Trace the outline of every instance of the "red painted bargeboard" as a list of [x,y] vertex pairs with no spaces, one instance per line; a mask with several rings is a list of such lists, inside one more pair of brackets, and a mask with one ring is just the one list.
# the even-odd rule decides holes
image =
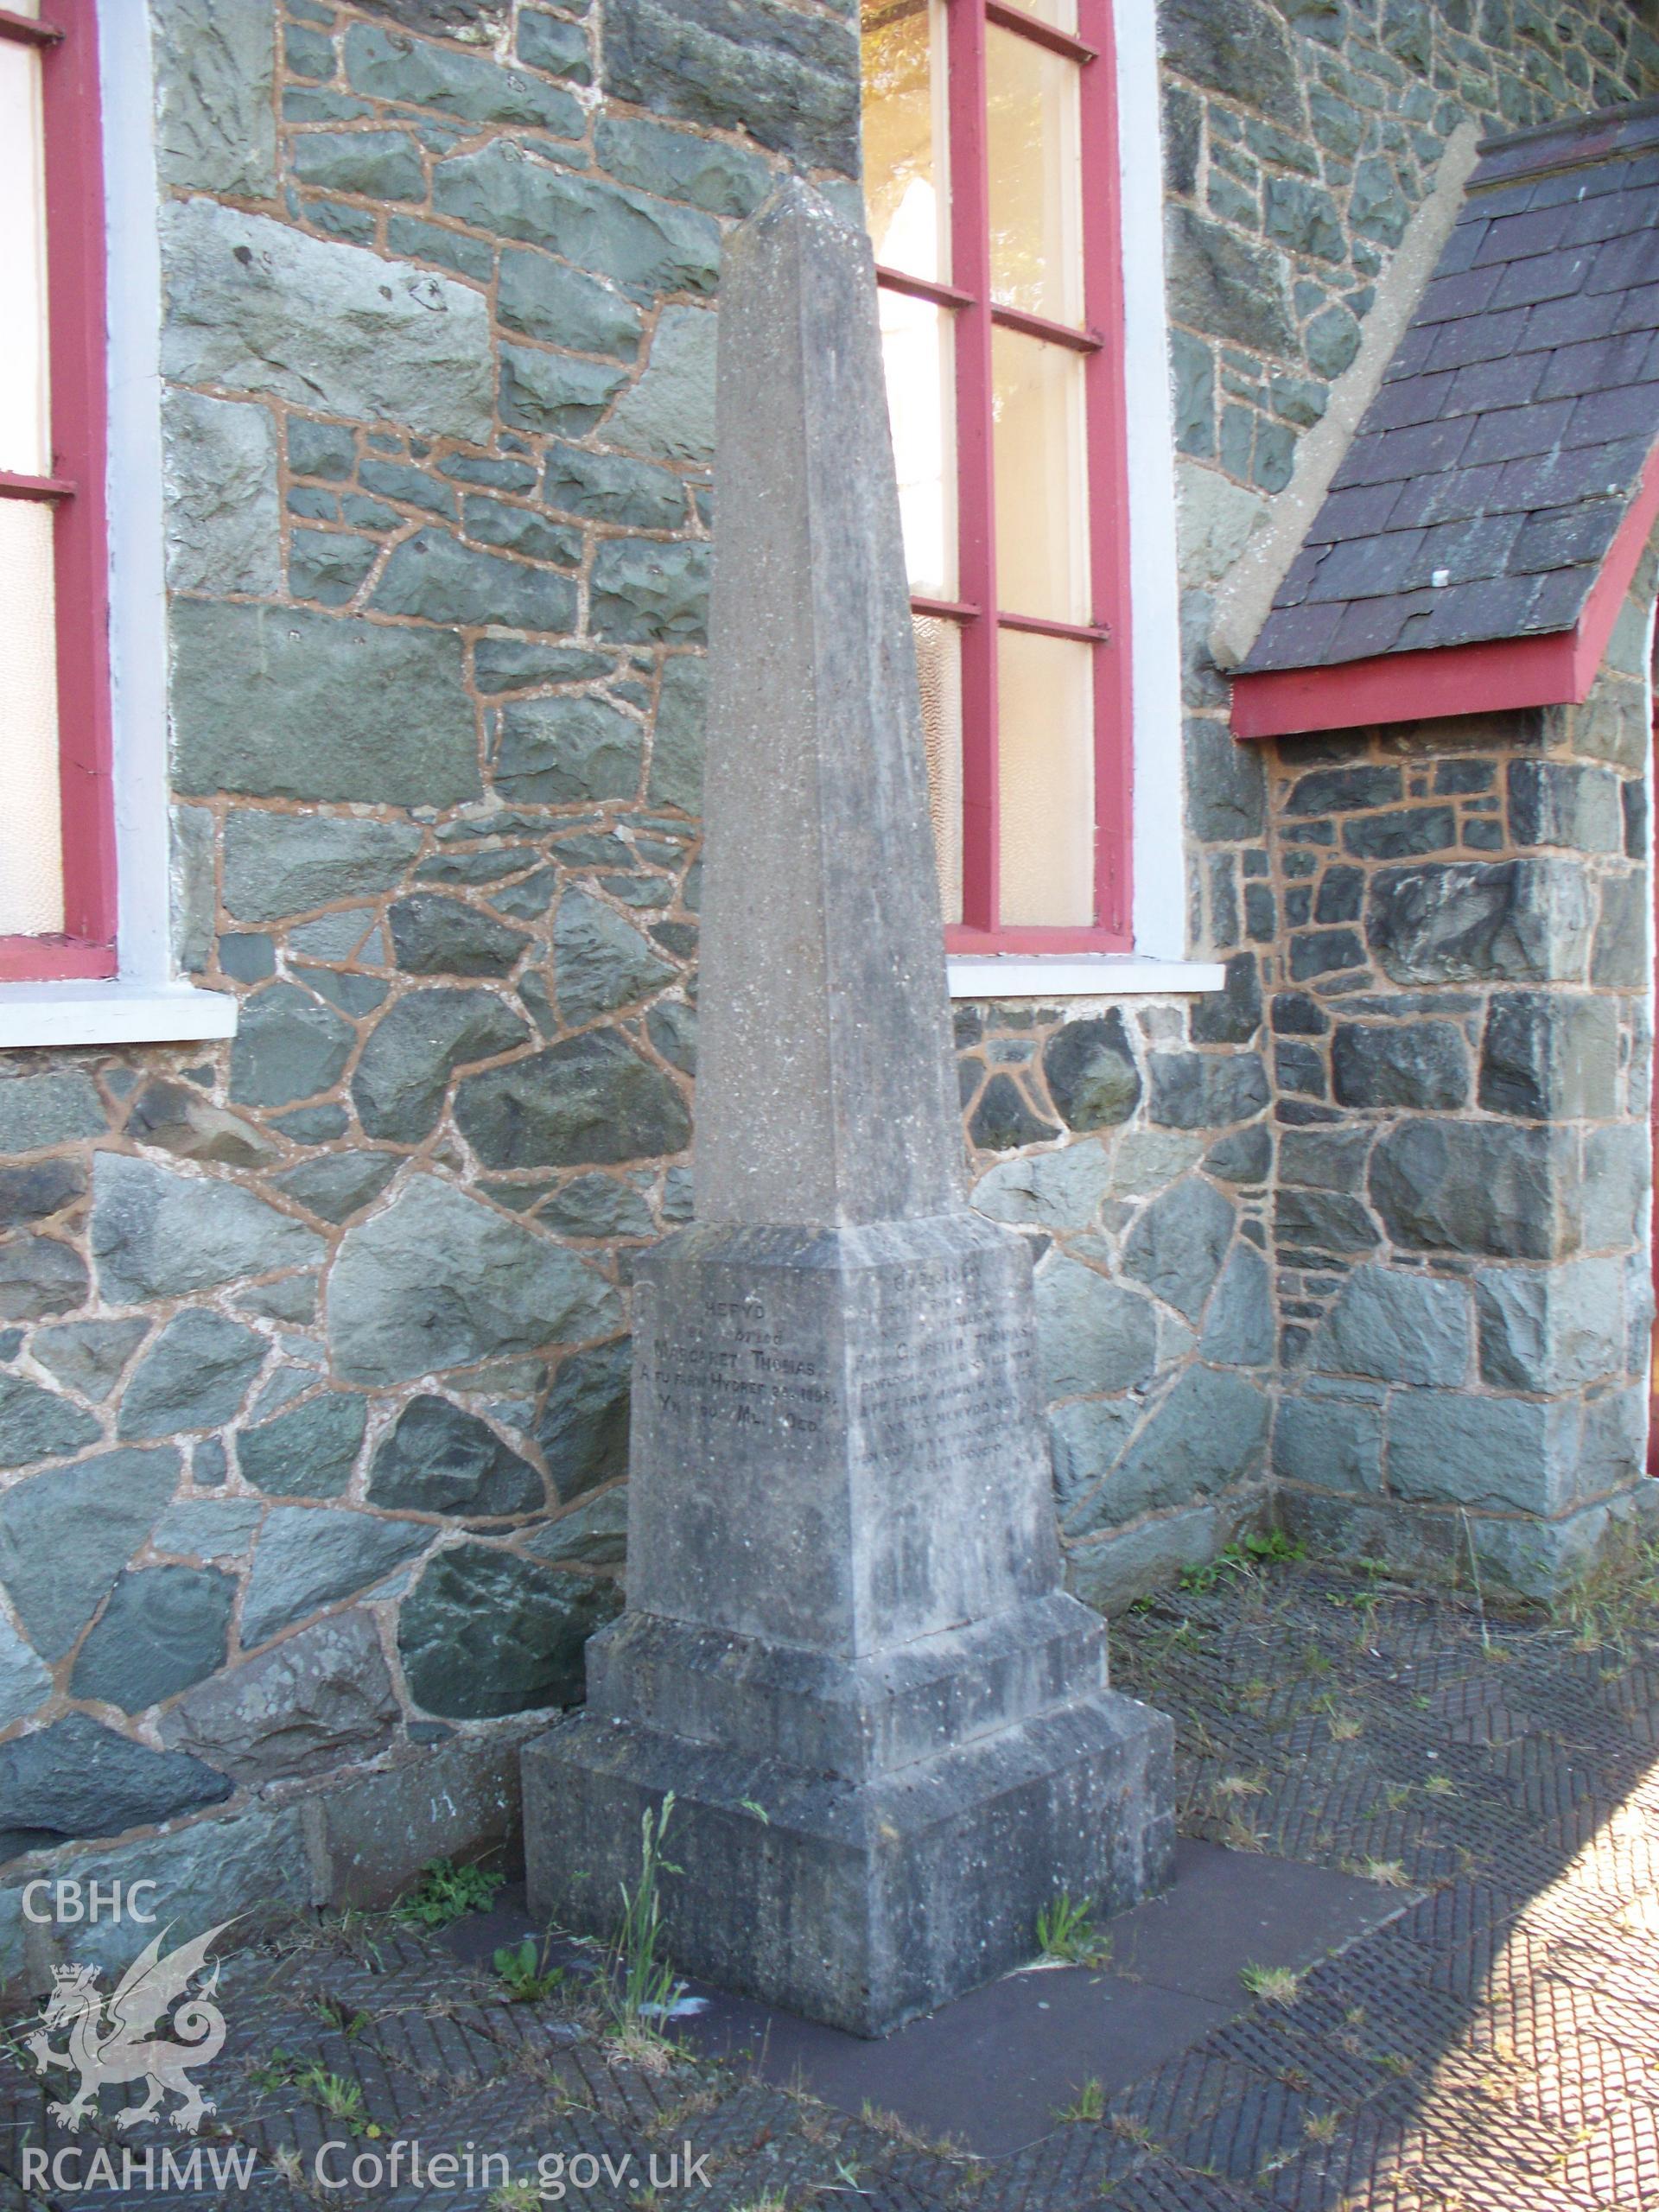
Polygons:
[[1640,486],[1603,561],[1575,629],[1549,634],[1373,657],[1348,664],[1241,675],[1233,679],[1231,717],[1235,738],[1249,740],[1582,702],[1595,679],[1638,563],[1659,515],[1659,449],[1657,446],[1648,460]]

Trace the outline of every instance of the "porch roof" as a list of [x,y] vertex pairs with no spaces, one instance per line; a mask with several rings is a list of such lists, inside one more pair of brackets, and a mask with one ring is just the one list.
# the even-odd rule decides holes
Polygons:
[[[1235,684],[1235,726],[1242,735],[1334,725],[1306,716],[1331,710],[1331,687],[1315,671],[1367,670],[1421,688],[1433,655],[1436,683],[1477,672],[1476,693],[1504,667],[1490,650],[1452,667],[1448,651],[1553,639],[1555,649],[1523,657],[1531,690],[1579,696],[1598,599],[1617,553],[1630,555],[1611,599],[1622,599],[1659,501],[1653,450],[1659,435],[1659,99],[1485,143],[1446,249]],[[1378,719],[1370,685],[1359,686],[1372,710],[1337,720]],[[1410,668],[1370,667],[1411,656]],[[1418,698],[1402,712],[1435,711]]]

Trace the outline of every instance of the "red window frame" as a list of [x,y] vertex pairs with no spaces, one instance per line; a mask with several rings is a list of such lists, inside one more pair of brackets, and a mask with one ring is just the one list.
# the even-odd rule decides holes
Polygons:
[[[878,266],[878,283],[950,310],[954,324],[959,601],[913,597],[912,610],[957,623],[962,654],[963,922],[946,929],[947,949],[957,953],[1118,951],[1132,949],[1132,679],[1129,616],[1129,534],[1120,175],[1112,0],[1078,0],[1077,36],[1004,0],[946,0],[951,284],[941,284]],[[1091,926],[1000,926],[997,637],[1001,627],[1085,640],[1094,646],[1095,911]],[[1092,623],[1082,626],[1018,614],[998,607],[994,523],[992,330],[1000,325],[1084,353]],[[1079,64],[1084,317],[1078,329],[992,302],[987,93],[987,25],[1025,37]]]
[[0,498],[46,500],[53,505],[64,914],[61,934],[0,936],[0,982],[111,977],[116,971],[117,887],[112,798],[106,532],[105,245],[96,17],[88,0],[66,21],[35,20],[0,8],[0,41],[33,45],[41,55],[53,474],[40,479],[0,474]]

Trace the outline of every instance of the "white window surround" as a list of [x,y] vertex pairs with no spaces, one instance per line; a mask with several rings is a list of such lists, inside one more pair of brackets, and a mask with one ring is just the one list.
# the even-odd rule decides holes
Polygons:
[[1192,995],[1218,991],[1224,988],[1225,970],[1223,963],[1159,959],[1132,954],[1071,954],[1065,955],[951,956],[947,962],[950,996],[956,1000],[988,1001],[1080,999]]
[[947,962],[952,998],[1050,998],[1208,993],[1224,987],[1224,964],[1187,957],[1183,818],[1181,651],[1173,440],[1168,379],[1168,340],[1163,246],[1163,162],[1155,10],[1142,0],[1120,0],[1116,10],[1124,321],[1123,375],[1128,404],[1134,757],[1134,953],[1124,955],[961,956]]
[[22,982],[0,984],[0,1047],[187,1042],[229,1037],[236,1030],[237,1001],[199,988],[177,976],[172,954],[167,743],[168,694],[159,359],[161,286],[148,10],[129,0],[98,0],[107,246],[108,319],[108,509],[115,815],[118,879],[118,975],[109,981]]

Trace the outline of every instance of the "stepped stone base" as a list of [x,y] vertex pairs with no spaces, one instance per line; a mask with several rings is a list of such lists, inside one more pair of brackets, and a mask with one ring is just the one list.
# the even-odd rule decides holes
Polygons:
[[[880,2036],[1032,1957],[1038,1913],[1058,1894],[1091,1900],[1099,1916],[1123,1909],[1167,1882],[1173,1839],[1169,1719],[1105,1687],[1104,1629],[1081,1605],[1058,1595],[1021,1610],[1027,1618],[950,1632],[832,1681],[824,1661],[632,1614],[593,1644],[594,1705],[526,1749],[523,1778],[531,1908],[537,1915],[595,1935],[613,1933],[620,1885],[638,1879],[642,1815],[675,1793],[665,1854],[696,1874],[663,1880],[665,1950],[680,1971],[862,2035]],[[652,1724],[666,1711],[692,1714],[724,1745]],[[829,1772],[856,1741],[866,1755],[858,1777]],[[620,1695],[637,1707],[627,1717],[604,1707]],[[728,1749],[733,1732],[765,1751]]]

